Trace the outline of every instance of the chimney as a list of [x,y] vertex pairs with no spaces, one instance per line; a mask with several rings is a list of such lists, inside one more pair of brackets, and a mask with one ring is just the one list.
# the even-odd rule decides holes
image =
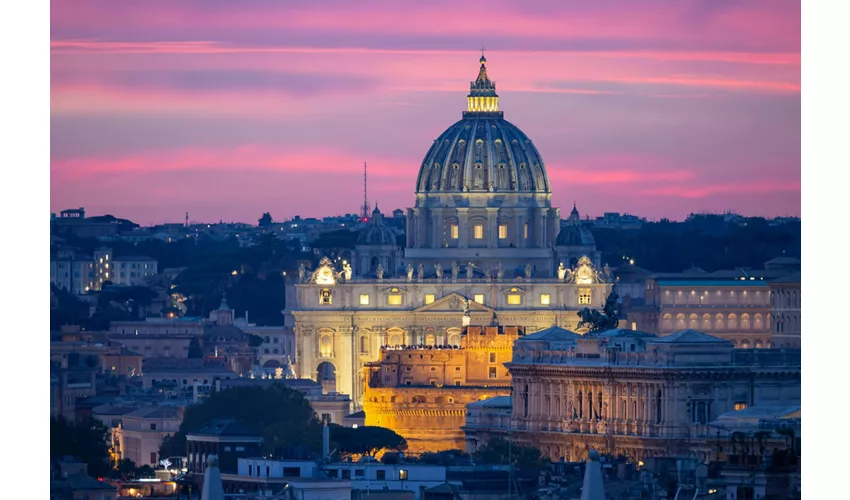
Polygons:
[[249,313],[247,309],[246,308],[245,315],[246,326],[250,325],[249,320]]
[[326,420],[323,424],[322,437],[322,461],[326,463],[329,459],[329,452],[330,454],[329,447],[330,444],[329,439],[329,429]]

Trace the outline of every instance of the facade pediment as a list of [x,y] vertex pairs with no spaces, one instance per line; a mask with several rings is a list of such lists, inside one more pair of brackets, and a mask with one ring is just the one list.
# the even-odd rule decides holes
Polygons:
[[386,295],[391,294],[406,294],[408,290],[404,287],[396,286],[392,286],[394,287],[388,287],[382,290],[381,292]]
[[[454,312],[463,313],[465,304],[468,299],[457,293],[453,292],[448,295],[439,299],[432,303],[423,306],[413,311],[415,312]],[[469,312],[492,312],[492,309],[469,299]]]

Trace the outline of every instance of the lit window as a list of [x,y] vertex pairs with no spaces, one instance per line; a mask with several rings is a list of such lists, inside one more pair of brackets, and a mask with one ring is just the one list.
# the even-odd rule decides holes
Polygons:
[[483,239],[483,225],[474,225],[474,238],[477,239]]
[[550,305],[550,294],[541,294],[540,297],[540,304],[543,305]]
[[500,224],[498,230],[498,235],[499,239],[507,239],[508,235],[508,228],[507,224]]
[[323,357],[333,357],[333,340],[332,336],[328,334],[325,334],[320,337],[320,346],[319,344],[320,355]]
[[425,304],[430,304],[434,302],[435,300],[435,295],[433,294],[426,294],[425,297]]
[[105,258],[108,262],[109,259],[109,257],[108,253],[105,257]]
[[361,293],[359,303],[360,301],[360,305],[369,305],[369,295],[367,294],[362,294]]
[[457,224],[451,224],[450,227],[450,235],[451,239],[458,239],[459,237],[459,228]]
[[591,300],[592,294],[591,289],[583,288],[585,289],[579,289],[579,293],[578,300],[579,305],[587,305],[591,304]]
[[507,297],[507,301],[509,305],[520,305],[521,303],[521,296],[518,294],[509,294]]
[[490,367],[489,370],[489,377],[490,379],[494,379],[497,378],[496,369],[496,367]]
[[524,226],[524,237],[526,240],[529,236],[529,227],[528,223],[525,223]]
[[109,269],[109,265],[107,262],[105,265],[105,269]]
[[749,405],[745,402],[736,402],[734,405],[734,410],[737,411],[746,409],[748,406]]
[[473,300],[478,303],[483,305],[484,303],[484,295],[482,294],[475,294]]
[[321,289],[319,296],[319,305],[332,305],[332,294],[330,289]]
[[107,271],[105,274],[105,278],[107,279],[109,278],[109,274]]
[[489,355],[489,363],[495,363],[496,361],[496,353],[494,352],[490,352]]
[[402,305],[402,296],[397,294],[393,294],[388,296],[388,304],[391,305]]

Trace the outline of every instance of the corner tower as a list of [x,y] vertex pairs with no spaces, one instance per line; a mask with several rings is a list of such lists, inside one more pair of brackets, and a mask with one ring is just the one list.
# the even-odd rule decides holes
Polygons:
[[424,157],[417,180],[415,206],[408,209],[405,261],[415,267],[421,264],[430,271],[436,264],[450,270],[454,261],[462,268],[471,266],[475,275],[486,275],[501,263],[506,277],[526,276],[525,264],[531,264],[532,275],[550,277],[554,273],[553,251],[560,224],[560,210],[551,207],[551,189],[543,160],[533,143],[519,128],[504,119],[494,81],[489,78],[485,59],[482,55],[477,78],[470,83],[466,110],[459,121],[453,124],[436,139]]

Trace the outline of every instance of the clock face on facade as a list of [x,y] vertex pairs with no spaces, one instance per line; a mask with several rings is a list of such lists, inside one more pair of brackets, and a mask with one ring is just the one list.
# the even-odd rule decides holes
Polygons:
[[329,267],[323,267],[318,270],[316,277],[316,284],[334,284],[334,280],[333,273]]
[[580,282],[585,283],[589,283],[592,277],[591,275],[591,271],[587,266],[583,266],[577,271],[577,275]]

